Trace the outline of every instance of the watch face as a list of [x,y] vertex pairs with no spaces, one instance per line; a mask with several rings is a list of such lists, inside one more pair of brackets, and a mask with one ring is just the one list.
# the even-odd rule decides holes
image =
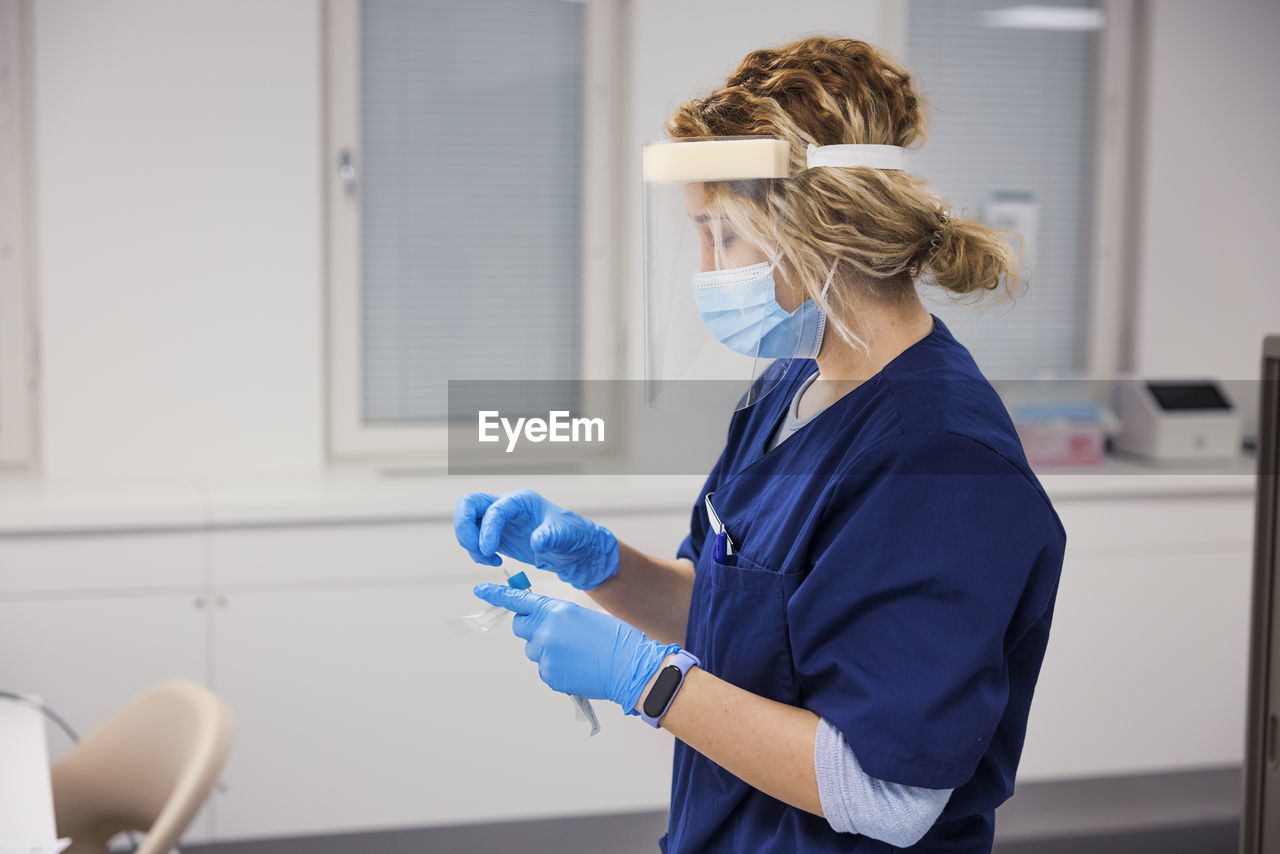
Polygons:
[[643,711],[648,717],[656,718],[663,713],[683,678],[683,674],[679,667],[669,664],[659,675],[643,704]]

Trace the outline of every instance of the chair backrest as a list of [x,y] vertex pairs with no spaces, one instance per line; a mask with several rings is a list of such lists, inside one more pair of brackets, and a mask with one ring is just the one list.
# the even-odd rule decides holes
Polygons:
[[233,726],[233,714],[223,701],[201,685],[184,679],[159,683],[129,703],[84,738],[51,771],[58,835],[72,839],[68,854],[102,854],[110,837],[124,831],[145,831],[148,837],[136,854],[165,854],[175,845],[212,788],[229,752]]

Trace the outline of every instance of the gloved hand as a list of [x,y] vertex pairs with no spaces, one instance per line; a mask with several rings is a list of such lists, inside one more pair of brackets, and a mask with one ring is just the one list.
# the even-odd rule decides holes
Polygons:
[[620,571],[617,540],[609,530],[571,511],[564,510],[532,490],[526,489],[499,496],[483,493],[472,493],[461,497],[455,509],[454,526],[457,540],[476,562],[493,566],[502,565],[500,554],[555,572],[562,580],[580,590],[592,590]]
[[606,699],[619,703],[627,714],[637,714],[634,709],[644,689],[666,657],[680,649],[678,644],[665,645],[650,639],[637,629],[609,615],[571,603],[503,585],[481,584],[474,588],[475,594],[488,603],[505,607],[515,613],[512,626],[514,633],[527,641],[525,650],[527,658],[538,663],[540,677],[552,690],[589,699]]

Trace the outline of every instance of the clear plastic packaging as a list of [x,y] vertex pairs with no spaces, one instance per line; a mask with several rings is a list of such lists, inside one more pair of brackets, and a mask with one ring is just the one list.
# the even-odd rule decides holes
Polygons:
[[571,696],[570,698],[574,705],[576,710],[575,718],[587,722],[589,729],[588,737],[596,735],[600,730],[600,725],[597,716],[591,703],[588,699],[577,696]]
[[[474,614],[448,618],[446,622],[455,635],[461,637],[483,632],[488,632],[502,624],[507,616],[511,614],[510,610],[498,605],[492,605]],[[597,734],[600,730],[599,720],[590,701],[584,697],[570,696],[575,709],[575,717],[586,722],[589,727],[589,737]],[[504,570],[508,584],[519,589],[532,589],[523,571],[512,576]]]
[[492,605],[479,612],[470,615],[447,618],[447,623],[456,636],[462,637],[476,633],[489,631],[501,624],[505,615],[512,613],[499,605]]

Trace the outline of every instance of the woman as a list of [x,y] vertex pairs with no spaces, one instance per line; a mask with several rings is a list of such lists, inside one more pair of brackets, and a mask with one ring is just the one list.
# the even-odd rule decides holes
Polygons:
[[[726,346],[753,359],[787,354],[757,379],[732,420],[726,447],[706,483],[675,561],[639,553],[605,529],[530,492],[462,497],[454,520],[459,541],[478,562],[496,565],[504,554],[555,572],[617,617],[499,585],[478,585],[477,596],[517,612],[513,625],[545,682],[563,693],[611,699],[677,738],[669,832],[660,843],[669,854],[710,851],[990,851],[996,807],[1011,795],[1035,683],[1046,645],[1065,543],[1063,527],[1027,463],[1006,411],[964,347],[921,305],[913,281],[928,270],[935,285],[959,295],[995,288],[1016,276],[1008,244],[980,223],[948,217],[935,195],[892,156],[924,138],[924,104],[908,74],[865,42],[814,38],[748,55],[722,87],[679,108],[666,123],[674,146],[645,164],[683,184],[684,205],[702,240],[694,294],[708,329]],[[724,141],[738,136],[781,152],[782,174],[725,174],[723,155],[712,160],[721,180],[694,181],[690,139]]]

